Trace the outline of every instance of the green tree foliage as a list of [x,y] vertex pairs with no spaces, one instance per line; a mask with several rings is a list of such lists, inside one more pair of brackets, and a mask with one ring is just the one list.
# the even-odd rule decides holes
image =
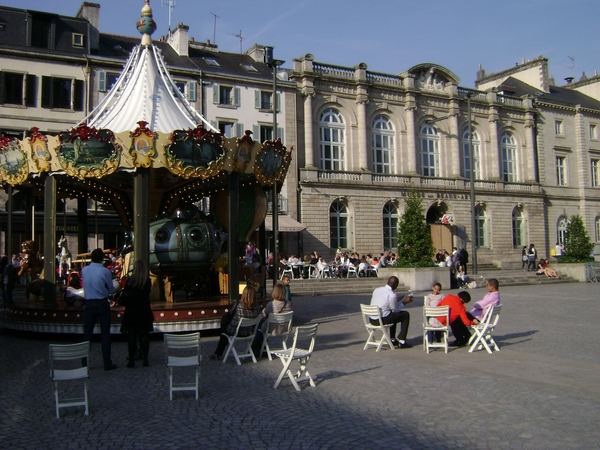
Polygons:
[[560,262],[586,262],[591,260],[590,253],[593,246],[587,232],[582,219],[579,215],[574,215],[569,221],[567,228],[565,240],[565,246],[566,254],[560,260]]
[[424,211],[422,204],[422,200],[417,190],[413,187],[405,201],[406,207],[398,223],[398,267],[428,267],[436,265],[433,263],[434,249],[430,229],[425,220]]

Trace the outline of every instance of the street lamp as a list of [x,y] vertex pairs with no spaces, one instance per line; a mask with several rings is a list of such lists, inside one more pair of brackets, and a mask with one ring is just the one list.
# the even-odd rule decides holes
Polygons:
[[473,153],[472,130],[472,120],[471,101],[472,91],[467,94],[468,118],[468,144],[470,163],[470,197],[471,219],[471,232],[472,248],[471,257],[473,269],[473,274],[477,274],[477,258],[476,227],[475,196],[475,178],[474,176],[475,160]]
[[[273,58],[273,47],[266,46],[264,52],[264,61],[268,66],[272,68],[273,74],[273,88],[271,104],[273,118],[272,141],[275,142],[277,138],[277,107],[276,103],[277,93],[277,68],[282,65],[285,61],[281,60],[277,60]],[[272,200],[272,221],[273,243],[272,245],[274,258],[273,264],[274,268],[273,272],[275,273],[275,268],[279,260],[278,223],[278,211],[279,207],[278,202],[277,185],[277,181],[273,182]],[[277,284],[277,276],[273,275],[273,285]]]

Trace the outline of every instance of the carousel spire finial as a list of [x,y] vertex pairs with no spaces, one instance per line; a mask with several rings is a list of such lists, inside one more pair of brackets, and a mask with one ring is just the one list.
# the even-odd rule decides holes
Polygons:
[[149,0],[145,0],[145,4],[141,11],[141,16],[136,25],[139,32],[143,35],[142,40],[142,45],[150,46],[152,42],[150,35],[155,31],[157,27],[152,15],[152,10],[149,4]]

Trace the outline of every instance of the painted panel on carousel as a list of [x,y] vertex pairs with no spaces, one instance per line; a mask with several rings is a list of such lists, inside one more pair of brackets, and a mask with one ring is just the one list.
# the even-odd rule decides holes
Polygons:
[[134,132],[129,135],[132,139],[129,153],[133,158],[133,162],[134,166],[139,167],[146,168],[150,167],[152,160],[157,154],[156,148],[157,134],[151,131],[147,126],[147,122],[143,121],[138,121],[138,127]]
[[0,138],[0,173],[2,180],[13,186],[23,183],[27,179],[29,172],[26,153],[22,150],[19,141],[16,139],[2,135]]
[[275,141],[264,141],[262,148],[256,157],[255,168],[254,170],[256,179],[263,184],[272,184],[276,181],[283,182],[291,161],[291,152],[287,152],[286,147],[282,145],[281,139],[279,138]]
[[60,145],[57,151],[58,157],[61,167],[67,174],[81,179],[91,177],[100,178],[114,172],[119,165],[122,148],[116,141],[112,131],[105,129],[96,129],[81,123],[77,128],[58,134]]
[[221,252],[221,247],[226,237],[209,218],[194,205],[188,205],[182,208],[178,208],[167,217],[150,222],[150,269],[152,273],[166,275],[200,269],[208,269],[218,258]]
[[48,139],[44,134],[40,133],[37,127],[31,128],[31,133],[28,139],[31,149],[31,158],[34,162],[39,173],[50,171],[50,163],[52,156],[48,148]]
[[[249,240],[254,231],[264,220],[266,216],[268,207],[266,195],[263,189],[256,184],[251,185],[241,185],[239,191],[239,208],[237,218],[239,225],[239,234],[245,238],[242,240]],[[212,213],[218,224],[226,230],[228,226],[228,191],[222,190],[211,197],[211,203]]]
[[212,132],[199,125],[195,129],[181,130],[176,130],[171,133],[170,138],[170,144],[165,145],[165,154],[168,169],[174,174],[182,177],[186,179],[199,177],[205,179],[216,175],[222,170],[225,154],[222,145],[221,135]]

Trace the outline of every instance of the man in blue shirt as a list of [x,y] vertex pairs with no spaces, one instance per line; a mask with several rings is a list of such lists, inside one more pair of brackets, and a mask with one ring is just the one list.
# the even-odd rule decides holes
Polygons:
[[104,366],[104,370],[112,370],[118,367],[111,361],[110,314],[110,306],[109,297],[115,290],[111,274],[109,270],[103,266],[104,254],[103,249],[95,249],[91,254],[91,263],[82,269],[81,276],[83,282],[85,299],[84,322],[84,332],[83,341],[91,341],[93,332],[97,319],[99,319],[101,330],[102,351]]

